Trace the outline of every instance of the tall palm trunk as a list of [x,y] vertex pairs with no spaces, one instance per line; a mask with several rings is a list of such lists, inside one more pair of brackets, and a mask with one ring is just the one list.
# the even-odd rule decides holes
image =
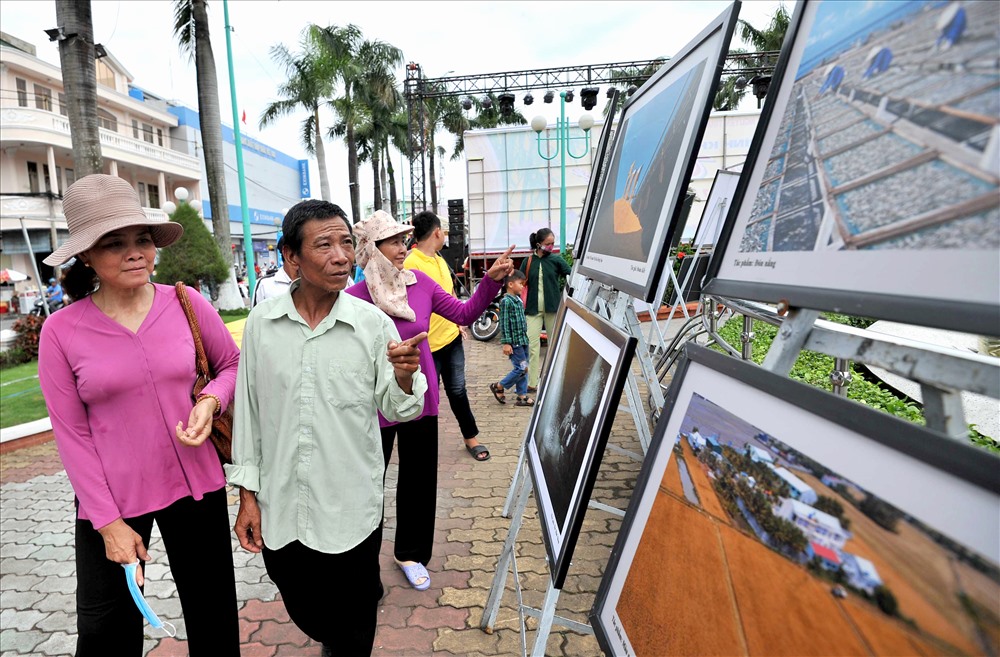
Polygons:
[[378,210],[382,209],[382,197],[380,181],[380,165],[381,161],[379,155],[379,147],[372,148],[371,159],[374,183],[373,185],[374,197],[373,210]]
[[346,138],[348,154],[348,165],[349,185],[352,217],[354,223],[358,223],[361,219],[360,206],[360,193],[358,179],[359,160],[358,155],[357,143],[352,122],[348,121],[346,127]]
[[77,178],[87,175],[102,172],[103,167],[97,111],[97,96],[91,6],[90,1],[76,0],[56,0],[56,17],[58,26],[68,35],[73,34],[77,36],[59,41],[59,53],[70,126],[73,160]]
[[391,211],[393,216],[400,220],[398,212],[399,208],[398,199],[395,181],[394,171],[388,145],[386,147],[384,160],[387,166],[387,171]]
[[[228,200],[226,188],[221,123],[221,114],[215,61],[210,38],[209,23],[206,0],[192,0],[191,6],[195,29],[195,57],[200,125],[208,188],[211,206],[214,238],[230,272],[229,279],[219,286],[218,306],[223,309],[243,308],[244,304],[236,283],[233,262]],[[247,263],[250,268],[254,263]]]
[[318,110],[318,106],[314,111],[315,149],[320,179],[321,199],[330,203],[331,197],[330,187],[328,177],[327,164],[325,158],[325,148],[320,127]]
[[436,146],[434,142],[434,136],[432,131],[430,131],[426,142],[428,146],[429,174],[431,194],[431,209],[437,216],[438,212],[438,194],[436,174],[435,170]]
[[388,158],[387,149],[380,145],[379,150],[381,154],[380,169],[381,197],[383,206],[387,203],[388,195],[386,175],[386,162]]

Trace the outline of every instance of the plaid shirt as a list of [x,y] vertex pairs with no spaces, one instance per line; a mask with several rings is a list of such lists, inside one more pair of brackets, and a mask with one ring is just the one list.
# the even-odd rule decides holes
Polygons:
[[519,297],[506,293],[502,298],[500,304],[500,314],[501,344],[510,344],[514,346],[525,346],[529,344],[527,333],[526,320],[523,305]]

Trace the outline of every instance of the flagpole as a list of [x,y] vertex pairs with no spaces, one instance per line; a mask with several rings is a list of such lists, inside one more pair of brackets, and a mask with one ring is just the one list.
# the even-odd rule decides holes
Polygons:
[[231,30],[228,8],[228,0],[223,0],[228,65],[234,128],[234,137],[242,214],[244,250],[248,280],[248,290],[253,291],[256,286],[256,276],[249,216],[243,158],[241,135],[239,125],[239,112],[237,104],[236,89],[231,44]]

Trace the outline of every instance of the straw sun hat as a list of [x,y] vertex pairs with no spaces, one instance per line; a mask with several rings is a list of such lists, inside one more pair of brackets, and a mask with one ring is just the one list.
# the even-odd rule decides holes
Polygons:
[[412,232],[413,225],[399,223],[389,213],[382,210],[377,210],[369,217],[354,226],[354,233],[358,241],[356,260],[359,266],[365,267],[377,242],[402,234]]
[[79,179],[66,190],[63,196],[63,210],[66,217],[70,237],[43,261],[50,266],[60,265],[72,257],[91,248],[104,235],[115,230],[138,225],[148,226],[156,247],[165,247],[177,241],[183,233],[183,226],[167,219],[148,217],[142,207],[136,192],[128,182],[116,176],[101,174],[92,174]]

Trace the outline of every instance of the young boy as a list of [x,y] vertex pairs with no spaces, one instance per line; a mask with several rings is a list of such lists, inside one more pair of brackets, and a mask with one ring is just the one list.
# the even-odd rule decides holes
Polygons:
[[506,279],[506,293],[502,298],[500,304],[500,316],[501,342],[504,355],[509,357],[514,369],[500,382],[490,384],[489,388],[499,403],[506,404],[504,389],[515,388],[517,396],[516,406],[534,406],[535,400],[527,396],[528,348],[527,324],[521,297],[521,293],[525,283],[525,273],[515,269]]

